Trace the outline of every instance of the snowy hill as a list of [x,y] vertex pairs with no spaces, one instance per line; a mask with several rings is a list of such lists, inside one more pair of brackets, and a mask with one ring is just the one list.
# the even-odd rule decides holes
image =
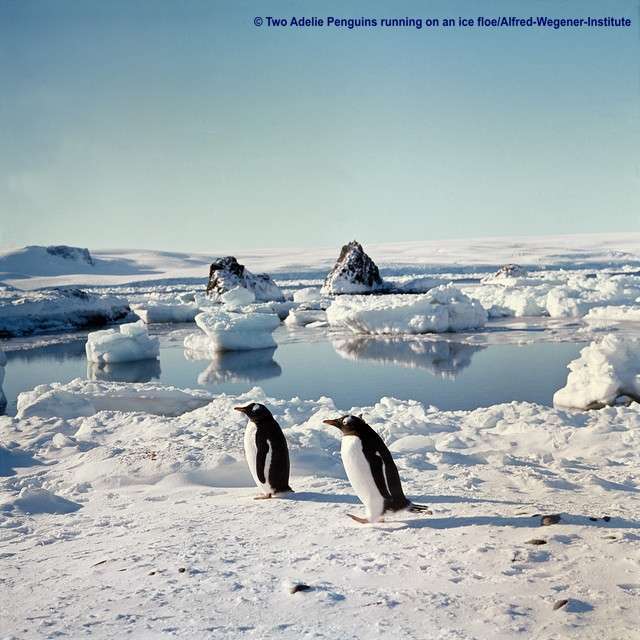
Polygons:
[[[68,285],[116,285],[143,281],[188,280],[206,281],[211,261],[224,255],[233,255],[251,270],[275,274],[281,279],[309,273],[323,278],[334,263],[338,246],[320,248],[276,249],[234,251],[233,248],[218,247],[219,253],[199,254],[142,250],[91,250],[92,264],[82,259],[70,259],[48,253],[46,247],[31,246],[19,249],[0,250],[0,281],[24,289]],[[494,238],[373,244],[366,244],[365,249],[386,274],[494,271],[504,263],[516,263],[533,270],[545,268],[582,268],[611,267],[628,265],[640,267],[640,233],[627,233],[513,238]]]

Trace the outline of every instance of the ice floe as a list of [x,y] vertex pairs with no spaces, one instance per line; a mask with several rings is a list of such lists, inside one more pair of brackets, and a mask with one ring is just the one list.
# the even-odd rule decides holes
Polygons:
[[335,327],[345,327],[356,333],[385,334],[405,334],[436,333],[465,330],[483,327],[487,319],[487,315],[481,304],[453,286],[439,286],[422,295],[352,296],[344,296],[335,300],[327,310],[327,316],[330,324]]
[[596,409],[615,404],[625,396],[633,398],[636,402],[640,402],[640,340],[622,338],[614,335],[608,335],[582,349],[579,357],[568,365],[569,373],[566,386],[555,393],[553,400],[555,406],[580,409]]
[[199,310],[198,306],[194,304],[173,304],[150,301],[145,303],[135,303],[131,304],[131,308],[135,313],[145,324],[158,323],[184,323],[193,322]]
[[149,336],[147,328],[142,321],[133,323],[123,324],[114,329],[110,329],[94,332],[88,334],[85,348],[88,361],[96,363],[118,363],[159,358],[159,338]]
[[195,319],[197,325],[205,334],[193,334],[186,337],[184,341],[185,348],[194,351],[209,351],[213,352],[272,348],[276,346],[272,333],[280,324],[280,319],[278,315],[271,313],[240,313],[218,309],[213,309],[197,315]]
[[20,336],[51,331],[60,331],[99,326],[125,319],[131,313],[127,300],[121,297],[95,294],[78,289],[57,289],[33,291],[24,291],[0,286],[0,337]]
[[19,394],[17,404],[17,420],[35,417],[46,417],[74,418],[93,415],[101,411],[142,412],[157,415],[175,416],[202,406],[208,403],[210,398],[209,394],[202,391],[182,390],[174,387],[150,383],[133,384],[129,383],[90,381],[78,378],[66,384],[58,383],[39,385],[32,390]]

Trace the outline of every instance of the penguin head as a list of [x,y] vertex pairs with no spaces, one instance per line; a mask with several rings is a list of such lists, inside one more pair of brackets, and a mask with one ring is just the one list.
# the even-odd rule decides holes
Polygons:
[[252,422],[257,423],[265,419],[273,417],[268,408],[264,405],[259,403],[250,403],[249,405],[234,407],[235,410],[245,414]]
[[323,420],[323,423],[336,427],[341,430],[343,435],[360,435],[369,428],[366,422],[362,419],[362,415],[358,416],[352,415],[345,415],[339,418]]

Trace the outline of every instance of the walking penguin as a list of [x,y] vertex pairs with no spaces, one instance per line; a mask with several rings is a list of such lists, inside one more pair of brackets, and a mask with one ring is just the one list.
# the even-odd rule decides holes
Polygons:
[[248,419],[244,437],[244,446],[246,459],[251,473],[258,488],[261,492],[255,499],[262,499],[271,498],[274,494],[293,491],[289,485],[290,463],[286,439],[279,425],[267,407],[258,403],[252,403],[243,407],[234,407],[234,409],[246,415]]
[[349,480],[358,497],[365,506],[367,519],[348,514],[354,520],[363,524],[368,522],[373,523],[382,520],[384,513],[406,510],[413,512],[431,513],[427,506],[415,504],[408,500],[403,491],[398,471],[391,454],[381,437],[360,417],[348,415],[339,418],[324,420],[324,423],[339,428],[342,433],[341,450],[341,457]]

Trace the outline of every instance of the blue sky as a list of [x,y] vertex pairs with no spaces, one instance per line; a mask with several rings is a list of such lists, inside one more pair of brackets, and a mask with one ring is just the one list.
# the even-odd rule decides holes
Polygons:
[[[446,238],[638,230],[640,219],[640,13],[638,0],[526,2],[349,2],[250,2],[135,0],[0,0],[0,75],[3,87],[0,115],[0,246],[63,243],[99,248],[131,247],[202,251],[266,247],[338,245],[354,237],[365,243]],[[478,29],[271,29],[253,26],[254,16],[489,16],[502,15],[601,16],[606,4],[606,15],[628,15],[634,22],[630,29],[562,30]]]

